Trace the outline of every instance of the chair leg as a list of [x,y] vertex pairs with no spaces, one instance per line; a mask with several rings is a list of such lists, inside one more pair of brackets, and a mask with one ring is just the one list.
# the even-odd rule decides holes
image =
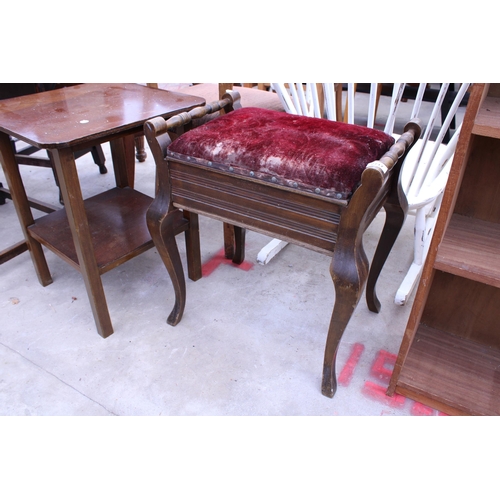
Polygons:
[[257,262],[262,265],[268,264],[282,249],[288,245],[288,243],[284,241],[275,238],[272,240],[260,250],[257,256]]
[[187,255],[188,277],[193,281],[199,280],[202,276],[201,254],[200,247],[199,222],[198,214],[183,210],[183,217],[189,221],[189,229],[185,233],[186,251]]
[[335,286],[335,303],[330,323],[325,349],[322,384],[322,394],[333,399],[337,388],[337,383],[335,366],[338,348],[344,332],[359,301],[368,273],[368,261],[361,245],[356,249],[351,249],[346,251],[335,250],[330,268],[330,272]]
[[1,182],[0,184],[0,205],[4,205],[6,200],[8,197],[5,192],[2,191],[1,188],[3,188],[3,186]]
[[412,263],[405,277],[399,287],[395,295],[394,302],[397,305],[404,306],[407,302],[414,289],[418,282],[421,276],[424,265],[413,262]]
[[384,207],[386,214],[385,222],[374,256],[371,265],[366,288],[366,299],[368,307],[370,311],[378,313],[381,307],[380,302],[376,294],[376,284],[383,267],[406,219],[406,211],[397,203],[386,203]]
[[224,231],[224,241],[225,257],[232,260],[232,262],[238,265],[244,261],[245,257],[245,242],[246,230],[243,228],[224,223],[223,227]]
[[246,229],[236,226],[234,228],[234,253],[232,261],[233,263],[238,265],[244,262],[245,256],[245,245]]
[[158,213],[155,209],[155,202],[154,201],[147,214],[147,224],[154,243],[167,270],[173,285],[175,296],[175,304],[166,322],[173,326],[177,325],[181,319],[184,311],[186,298],[186,287],[182,264],[175,237],[175,226],[178,214],[176,210],[159,217],[154,216]]
[[435,221],[434,217],[426,217],[427,206],[416,210],[414,233],[414,246],[413,261],[405,277],[396,293],[394,302],[398,305],[405,305],[414,289],[420,279],[426,257],[427,256],[434,229]]
[[145,150],[145,145],[144,136],[137,136],[135,138],[136,158],[139,162],[143,162],[147,159],[147,154]]
[[108,171],[105,165],[105,158],[104,154],[100,145],[96,145],[98,146],[93,146],[91,149],[91,153],[95,164],[99,167],[100,174],[106,174]]

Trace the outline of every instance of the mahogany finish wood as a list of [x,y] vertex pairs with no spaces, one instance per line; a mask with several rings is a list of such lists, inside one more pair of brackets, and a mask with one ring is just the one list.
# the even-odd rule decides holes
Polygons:
[[388,394],[400,393],[451,414],[462,415],[500,415],[500,336],[498,328],[500,321],[500,260],[498,252],[500,245],[500,172],[498,161],[500,153],[500,84],[482,84],[473,86],[433,239],[389,386]]
[[12,259],[28,250],[27,242],[22,241],[10,246],[0,252],[0,265]]
[[15,130],[14,136],[43,149],[60,149],[66,147],[73,148],[79,144],[102,143],[110,136],[115,137],[140,132],[146,120],[155,116],[168,116],[204,104],[204,99],[197,97],[188,97],[184,94],[154,89],[136,84],[83,84],[57,90],[0,101],[0,130],[7,132]]
[[[85,209],[90,229],[97,266],[101,274],[113,268],[145,250],[151,248],[153,244],[145,223],[145,214],[152,200],[150,197],[130,188],[114,188],[105,192],[85,200]],[[67,215],[64,210],[59,210],[39,219],[33,225],[28,227],[29,233],[38,241],[58,255],[79,271],[80,267]],[[119,225],[122,221],[128,222],[124,228]]]
[[[47,157],[41,157],[37,154],[41,149],[32,145],[19,145],[17,139],[12,138],[12,146],[16,155],[16,160],[19,165],[26,165],[43,167],[52,169],[56,184],[59,187],[56,170],[49,152]],[[77,84],[56,84],[14,83],[8,84],[0,83],[0,99],[6,99],[43,92],[53,89],[75,85]],[[101,145],[95,145],[89,148],[75,152],[75,158],[91,153],[95,164],[99,167],[99,172],[103,174],[107,173],[107,169],[105,165],[105,157]],[[63,203],[61,194],[59,189],[59,202]]]
[[500,288],[500,254],[498,246],[500,239],[500,224],[463,216],[455,213],[451,218],[446,232],[440,245],[439,251],[436,257],[435,268],[450,273]]
[[[471,342],[460,337],[441,330],[437,330],[422,324],[416,333],[414,345],[405,362],[405,369],[401,374],[398,384],[398,392],[426,404],[431,404],[441,411],[458,415],[470,414],[475,415],[498,415],[500,411],[500,387],[497,367],[500,363],[500,351],[476,342]],[[474,401],[474,408],[471,407],[470,401]]]
[[475,168],[464,170],[463,179],[459,188],[456,202],[453,212],[476,220],[489,221],[496,223],[500,220],[500,170],[491,166],[497,164],[500,153],[500,141],[494,138],[479,136],[475,134],[471,137],[470,145],[471,147],[469,161]]
[[[332,256],[330,271],[334,282],[336,298],[326,344],[323,371],[322,394],[332,398],[336,390],[335,360],[339,343],[368,279],[366,291],[368,306],[376,313],[380,306],[375,291],[377,278],[404,220],[405,213],[397,195],[400,166],[406,154],[420,135],[420,127],[415,123],[410,123],[399,140],[377,163],[368,165],[362,176],[361,183],[349,201],[343,201],[234,174],[210,168],[197,159],[175,160],[167,156],[167,149],[171,141],[169,130],[220,110],[231,112],[238,103],[239,93],[229,92],[222,100],[166,120],[159,118],[145,122],[145,132],[156,162],[159,185],[158,193],[147,214],[148,227],[173,283],[176,300],[167,322],[175,326],[181,319],[185,307],[186,289],[183,270],[175,237],[177,231],[175,219],[179,212],[202,214],[235,226],[239,232],[247,228]],[[382,207],[386,208],[386,221],[371,269],[363,247],[363,234]],[[243,239],[236,238],[236,249],[232,260],[241,262],[244,257]]]
[[[29,250],[26,241],[21,241],[1,251],[0,252],[0,265]],[[45,213],[50,213],[60,208],[52,205],[32,198],[28,198],[28,202],[29,206]],[[0,205],[5,204],[5,199],[12,199],[12,197],[9,190],[3,187],[2,183],[0,183]]]
[[[136,84],[83,84],[57,90],[0,101],[0,158],[10,189],[11,194],[40,283],[45,286],[53,282],[42,249],[42,243],[80,271],[84,280],[99,334],[105,338],[113,332],[100,275],[151,247],[152,243],[146,232],[145,213],[151,199],[133,190],[134,182],[134,137],[143,133],[143,125],[146,120],[157,116],[168,117],[204,104],[204,100],[193,96],[149,88]],[[8,136],[16,137],[36,147],[48,150],[54,162],[65,208],[34,221],[17,163]],[[75,163],[74,152],[109,140],[117,188],[87,200],[83,200]],[[176,224],[178,231],[188,230],[188,226],[180,216]],[[106,221],[114,227],[108,235],[103,237],[103,225]],[[196,254],[189,260],[196,262]]]

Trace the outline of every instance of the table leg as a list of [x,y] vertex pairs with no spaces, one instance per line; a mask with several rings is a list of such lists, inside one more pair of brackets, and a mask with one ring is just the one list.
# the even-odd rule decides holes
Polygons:
[[121,188],[128,187],[134,188],[135,174],[135,141],[133,135],[128,135],[111,141],[110,142],[110,146],[116,183],[116,186]]
[[27,227],[34,223],[33,217],[17,163],[15,159],[14,152],[8,135],[0,132],[0,158],[10,191],[10,194],[16,210],[21,225],[25,240],[28,246],[38,279],[42,286],[46,286],[53,282],[50,273],[41,245],[28,234]]
[[97,265],[87,217],[84,207],[83,199],[73,153],[68,149],[61,150],[51,150],[54,160],[66,212],[79,262],[80,270],[84,280],[98,332],[102,337],[106,337],[113,333],[113,329],[108,310],[99,270]]

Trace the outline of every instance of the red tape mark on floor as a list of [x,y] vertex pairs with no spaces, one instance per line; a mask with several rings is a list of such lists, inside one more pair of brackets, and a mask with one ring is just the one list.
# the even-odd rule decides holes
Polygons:
[[367,381],[363,387],[362,392],[365,396],[383,403],[391,407],[403,407],[407,399],[404,396],[397,394],[391,397],[387,396],[386,393],[387,387],[381,386],[371,381]]
[[418,402],[416,402],[412,405],[411,410],[411,415],[416,416],[430,416],[434,415],[435,411],[434,409],[428,406]]
[[221,249],[216,255],[202,265],[202,276],[206,277],[213,273],[221,264],[230,265],[244,271],[247,271],[253,268],[254,264],[250,262],[246,261],[238,265],[233,263],[231,260],[225,258],[225,254],[224,249]]
[[[384,350],[380,350],[376,359],[372,366],[371,371],[371,375],[380,380],[387,381],[387,383],[390,379],[394,368],[394,366],[397,356]],[[390,364],[390,368],[385,365]]]
[[364,345],[359,343],[355,343],[352,348],[351,353],[338,378],[338,383],[342,386],[348,386],[352,379],[354,371],[364,350]]
[[[436,414],[436,410],[419,402],[415,402],[410,399],[398,394],[390,397],[386,394],[387,387],[378,384],[367,380],[364,386],[362,392],[366,396],[393,407],[403,407],[406,401],[412,401],[410,412],[412,416],[431,416]],[[380,350],[371,368],[370,375],[386,384],[390,381],[396,360],[397,356],[384,350]],[[445,414],[437,411],[437,415],[447,415]]]

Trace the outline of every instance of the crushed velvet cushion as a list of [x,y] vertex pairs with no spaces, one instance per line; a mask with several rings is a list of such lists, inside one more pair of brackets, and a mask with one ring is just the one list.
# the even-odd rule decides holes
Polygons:
[[196,158],[201,164],[221,170],[333,197],[337,199],[348,199],[356,187],[367,164],[380,158],[395,141],[392,137],[382,132],[364,127],[321,119],[299,116],[257,108],[243,108],[224,115],[182,135],[169,146],[168,156],[183,160]]

